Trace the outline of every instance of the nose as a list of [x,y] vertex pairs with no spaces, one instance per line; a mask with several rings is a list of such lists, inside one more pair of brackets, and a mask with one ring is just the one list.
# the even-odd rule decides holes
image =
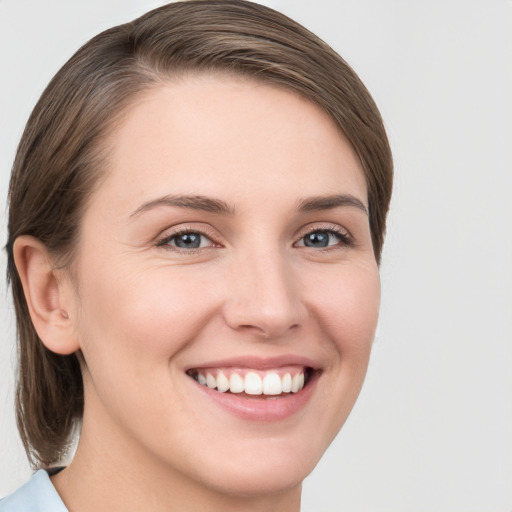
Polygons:
[[231,270],[231,278],[227,287],[227,298],[224,309],[224,317],[226,322],[232,329],[270,339],[281,338],[304,323],[307,311],[303,301],[299,283],[295,277],[293,270],[285,258],[276,253],[242,255]]

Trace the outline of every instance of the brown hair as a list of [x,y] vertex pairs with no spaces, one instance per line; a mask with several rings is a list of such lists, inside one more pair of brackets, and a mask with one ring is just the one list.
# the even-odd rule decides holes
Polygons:
[[319,106],[329,114],[349,140],[360,158],[366,176],[371,231],[376,260],[380,260],[392,182],[392,157],[379,112],[366,88],[345,61],[315,35],[285,16],[264,6],[241,0],[192,0],[167,5],[150,12],[132,22],[105,31],[84,45],[61,69],[46,88],[28,121],[14,163],[9,192],[8,278],[11,282],[17,319],[19,360],[16,402],[18,427],[29,459],[34,466],[49,465],[58,461],[66,450],[73,430],[83,413],[83,388],[78,355],[61,356],[46,349],[38,337],[30,319],[20,280],[13,261],[12,244],[18,236],[27,234],[38,238],[64,264],[70,260],[78,235],[81,216],[88,198],[98,181],[104,160],[101,143],[116,120],[137,94],[187,71],[200,72],[221,71],[238,74],[293,90]]

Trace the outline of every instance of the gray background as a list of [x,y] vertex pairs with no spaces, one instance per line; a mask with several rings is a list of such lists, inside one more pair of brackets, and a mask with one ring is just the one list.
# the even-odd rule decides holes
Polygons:
[[[316,32],[350,62],[374,95],[386,122],[396,161],[396,186],[382,268],[383,302],[379,327],[366,385],[350,419],[316,470],[305,482],[303,511],[402,512],[512,512],[512,203],[512,2],[508,0],[437,0],[426,2],[399,0],[321,0],[316,2],[277,0],[263,2],[288,14]],[[129,19],[166,2],[142,0],[0,0],[0,201],[5,202],[10,166],[26,119],[46,83],[77,47],[101,30]],[[14,333],[12,308],[2,279],[0,321],[3,334],[0,345],[0,496],[12,491],[31,474],[17,437],[12,410],[13,392]],[[5,207],[1,208],[1,239],[5,241]],[[1,254],[1,268],[5,268],[5,254]]]

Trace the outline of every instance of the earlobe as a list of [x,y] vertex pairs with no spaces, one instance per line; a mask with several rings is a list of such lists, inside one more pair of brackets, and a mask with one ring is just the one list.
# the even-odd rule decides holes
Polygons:
[[45,346],[53,352],[64,355],[71,354],[80,348],[76,337],[72,320],[69,313],[71,306],[71,297],[68,280],[62,279],[62,271],[56,270],[52,264],[52,259],[43,243],[32,236],[24,235],[17,238],[14,243],[13,250],[15,265],[21,280],[24,293],[31,319],[39,337]]

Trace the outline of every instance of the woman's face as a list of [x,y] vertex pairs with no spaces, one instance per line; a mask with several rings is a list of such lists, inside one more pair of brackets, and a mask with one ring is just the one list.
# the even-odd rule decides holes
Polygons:
[[240,79],[199,75],[149,91],[132,105],[110,138],[111,151],[105,178],[91,199],[83,218],[79,248],[75,263],[76,303],[70,318],[76,318],[76,335],[86,363],[84,374],[86,403],[82,441],[102,450],[103,461],[134,461],[146,471],[157,468],[186,482],[226,492],[250,494],[294,488],[311,471],[344,422],[355,401],[364,378],[378,316],[379,276],[372,246],[367,213],[367,188],[359,160],[329,117],[317,107],[287,90]]

